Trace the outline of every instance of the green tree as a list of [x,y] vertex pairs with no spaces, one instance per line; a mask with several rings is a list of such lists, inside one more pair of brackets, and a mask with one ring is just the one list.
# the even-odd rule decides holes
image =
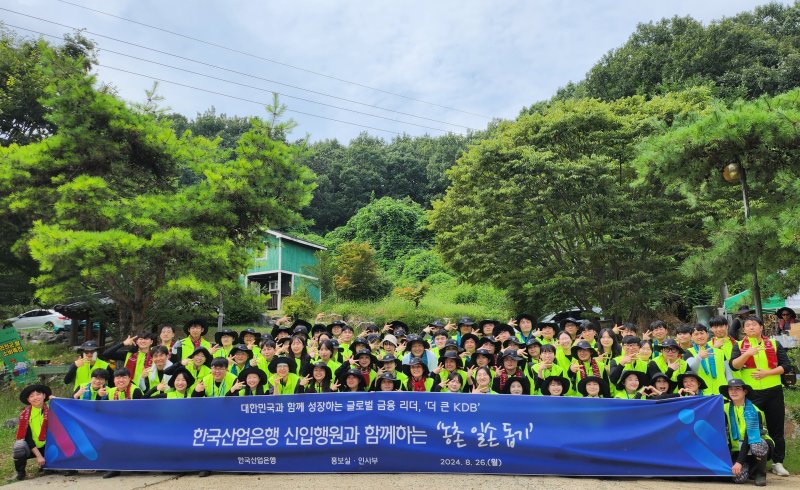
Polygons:
[[415,286],[404,286],[395,288],[393,292],[396,296],[409,301],[413,303],[417,310],[421,301],[425,296],[430,288],[430,285],[426,283],[419,283]]
[[560,96],[573,94],[610,100],[639,94],[649,96],[701,85],[712,87],[716,95],[727,100],[742,98],[752,99],[765,94],[775,95],[800,85],[800,32],[796,27],[800,14],[800,5],[796,2],[792,5],[772,3],[756,7],[752,12],[743,12],[732,17],[714,21],[705,26],[690,17],[677,17],[639,25],[626,43],[605,55],[589,72],[583,82],[560,91]]
[[636,318],[660,303],[678,274],[678,266],[690,247],[698,242],[697,218],[676,193],[664,193],[656,182],[644,189],[630,186],[636,175],[630,163],[641,138],[660,131],[667,125],[704,109],[709,101],[708,90],[695,90],[651,99],[634,97],[608,103],[587,99],[556,102],[539,113],[522,115],[516,122],[503,124],[494,136],[471,148],[448,173],[453,183],[442,201],[435,202],[430,221],[445,263],[473,282],[489,281],[507,290],[518,307],[541,313],[577,306],[586,309],[600,305],[605,314],[620,319]]
[[333,246],[349,241],[366,242],[376,251],[376,257],[385,268],[393,266],[396,259],[414,249],[432,245],[432,234],[427,228],[427,219],[424,209],[418,204],[407,198],[400,200],[389,197],[384,197],[370,203],[362,208],[344,225],[326,235],[326,241]]
[[[54,78],[66,79],[84,76],[95,62],[94,44],[79,34],[65,36],[63,44],[52,45],[42,40],[23,39],[0,26],[0,146],[23,145],[37,141],[50,135],[56,130],[55,124],[47,118],[49,106],[41,101]],[[29,281],[36,273],[37,265],[28,254],[14,252],[13,246],[29,229],[32,222],[27,216],[0,207],[0,228],[3,232],[0,236],[0,304],[28,303],[32,301],[35,290]]]
[[[252,129],[242,136],[233,152],[220,152],[213,142],[186,133],[178,138],[168,123],[156,121],[152,115],[131,111],[125,104],[109,94],[95,90],[93,77],[56,81],[47,103],[53,109],[48,118],[58,130],[42,142],[4,148],[0,157],[0,187],[4,208],[35,220],[28,239],[22,244],[40,264],[40,275],[36,278],[37,296],[45,301],[58,301],[77,292],[101,292],[116,301],[122,332],[145,327],[159,301],[191,298],[214,304],[221,290],[232,287],[250,260],[245,248],[254,244],[265,226],[287,226],[300,220],[299,210],[310,202],[313,174],[298,163],[300,149],[269,138],[270,127],[256,119],[251,121]],[[198,182],[182,187],[178,178],[183,168],[199,176]]]
[[334,285],[340,298],[357,300],[381,298],[387,294],[391,286],[383,277],[379,264],[375,259],[375,252],[368,243],[349,242],[340,245],[337,249],[338,274],[334,275]]
[[[800,88],[787,93],[748,102],[738,101],[729,106],[719,105],[710,113],[648,140],[636,161],[636,167],[645,185],[654,179],[667,183],[670,189],[678,190],[705,215],[704,224],[708,234],[708,240],[684,261],[683,271],[690,277],[732,283],[749,281],[755,271],[771,284],[771,292],[795,293],[800,283],[800,266],[796,260],[800,247],[799,219],[800,213],[800,135],[796,132],[800,119]],[[731,184],[725,181],[723,170],[730,165],[738,166],[738,174],[744,178]],[[745,222],[742,210],[742,184],[746,184],[750,206],[750,217]]]

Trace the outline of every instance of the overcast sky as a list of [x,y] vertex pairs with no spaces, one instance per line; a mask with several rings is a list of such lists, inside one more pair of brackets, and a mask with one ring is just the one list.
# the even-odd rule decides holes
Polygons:
[[[582,79],[589,68],[610,50],[623,44],[639,23],[687,14],[705,23],[769,2],[736,0],[649,1],[645,0],[517,1],[430,0],[420,1],[337,1],[67,0],[74,3],[229,48],[217,47],[77,7],[58,0],[3,0],[1,7],[74,27],[86,28],[101,49],[98,79],[115,86],[123,99],[140,101],[155,77],[220,93],[214,94],[163,82],[160,91],[173,111],[192,117],[212,106],[229,115],[266,115],[261,103],[271,100],[270,91],[282,92],[291,117],[300,124],[292,136],[310,135],[312,141],[333,137],[345,142],[363,131],[389,139],[396,133],[441,135],[445,131],[464,132],[464,127],[483,128],[489,120],[482,116],[514,118],[522,107],[552,96],[559,86]],[[0,9],[0,21],[60,37],[70,29]],[[378,118],[287,97],[294,96],[388,118]],[[173,54],[242,73],[237,74],[169,56]],[[108,52],[102,48],[181,68],[175,69]],[[185,69],[247,85],[251,88],[190,74]],[[158,53],[104,38],[100,34],[168,53]],[[148,76],[144,77],[114,70],[111,66]],[[289,64],[308,71],[297,70],[277,63]],[[314,93],[274,82],[320,92]],[[302,112],[341,121],[325,120]],[[391,118],[419,125],[395,122]],[[372,127],[367,129],[346,122]]]

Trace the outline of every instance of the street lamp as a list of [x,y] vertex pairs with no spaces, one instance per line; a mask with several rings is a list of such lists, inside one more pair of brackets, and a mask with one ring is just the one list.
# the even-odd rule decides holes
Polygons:
[[[748,188],[745,169],[739,162],[734,162],[726,165],[723,169],[723,178],[730,183],[740,183],[742,188],[742,196],[744,212],[744,221],[746,223],[750,215]],[[753,262],[753,284],[752,289],[756,314],[760,318],[762,318],[762,305],[761,294],[758,280],[757,269],[757,262],[754,257]]]

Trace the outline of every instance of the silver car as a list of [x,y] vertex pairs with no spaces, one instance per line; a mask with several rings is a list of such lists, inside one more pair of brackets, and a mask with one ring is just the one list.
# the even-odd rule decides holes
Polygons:
[[71,319],[53,310],[41,309],[26,312],[18,316],[4,320],[3,325],[12,325],[18,330],[27,330],[41,328],[45,328],[57,331],[63,330],[71,325]]

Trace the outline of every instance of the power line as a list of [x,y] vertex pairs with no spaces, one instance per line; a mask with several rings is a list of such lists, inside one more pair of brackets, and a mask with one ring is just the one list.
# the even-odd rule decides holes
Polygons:
[[413,101],[488,119],[494,119],[490,116],[443,105],[419,99],[349,80],[344,79],[301,67],[265,57],[183,34],[163,28],[113,14],[64,0],[55,0],[62,3],[142,26],[193,41],[257,59],[330,79],[372,90]]
[[[182,87],[222,96],[238,100],[257,104],[263,106],[267,105],[271,102],[263,102],[223,93],[165,79],[143,74],[125,69],[99,63],[95,66],[100,66],[106,68],[138,76]],[[318,118],[341,123],[393,134],[398,135],[403,134],[398,132],[375,127],[314,114],[286,108],[286,111]]]
[[[404,112],[337,96],[318,91],[284,83],[233,69],[190,58],[109,36],[90,31],[83,30],[88,34],[165,55],[186,61],[244,76],[324,96],[350,103],[356,104],[402,115],[458,127],[474,131],[476,129],[466,126]],[[28,14],[0,7],[0,9],[5,11],[62,27],[79,31],[79,28]],[[21,29],[42,34],[38,31],[17,27]],[[129,56],[125,54],[106,49],[107,51]],[[286,95],[288,97],[293,97],[302,100],[308,100],[297,97]],[[320,102],[314,102],[321,104],[325,104]],[[145,61],[150,61],[140,58]]]
[[[196,75],[264,92],[275,93],[282,96],[337,109],[394,122],[415,126],[426,129],[447,133],[452,131],[443,129],[400,120],[383,116],[360,111],[300,97],[290,95],[254,86],[241,83],[223,78],[205,74],[158,62],[116,51],[103,48],[97,48],[100,50],[138,60]],[[59,37],[38,31],[11,24],[5,24],[10,27],[35,33],[44,36],[56,39],[60,39]]]

